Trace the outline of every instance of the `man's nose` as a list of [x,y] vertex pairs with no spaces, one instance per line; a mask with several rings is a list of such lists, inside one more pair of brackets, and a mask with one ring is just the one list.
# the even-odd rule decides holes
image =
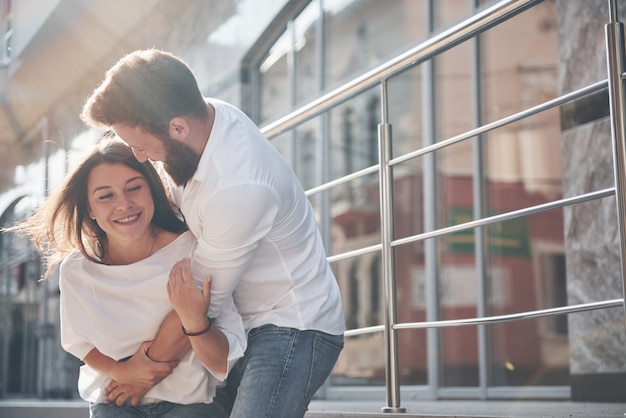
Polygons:
[[134,154],[136,159],[141,163],[148,161],[148,156],[146,152],[137,150],[134,148],[132,148],[133,154]]

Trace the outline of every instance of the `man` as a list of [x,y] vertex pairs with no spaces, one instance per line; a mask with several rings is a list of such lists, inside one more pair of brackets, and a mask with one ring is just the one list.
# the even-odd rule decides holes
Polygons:
[[172,194],[199,243],[191,261],[195,278],[212,276],[210,317],[218,317],[223,302],[232,294],[248,334],[248,347],[245,355],[230,373],[227,387],[216,401],[224,401],[226,411],[230,410],[228,395],[236,394],[231,417],[303,417],[312,396],[329,375],[343,346],[344,320],[338,286],[328,263],[312,208],[298,180],[279,153],[240,110],[224,102],[202,96],[193,73],[182,60],[166,52],[155,50],[142,50],[126,55],[106,73],[105,79],[88,100],[80,117],[89,125],[111,129],[131,147],[139,161],[160,161],[169,176]]

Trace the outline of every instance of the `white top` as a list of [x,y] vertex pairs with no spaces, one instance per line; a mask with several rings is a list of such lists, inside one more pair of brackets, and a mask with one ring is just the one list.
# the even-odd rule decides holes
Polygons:
[[[60,266],[61,342],[64,349],[81,360],[94,348],[116,361],[134,355],[143,341],[153,340],[164,317],[172,310],[166,287],[170,271],[175,262],[192,254],[196,241],[191,232],[185,232],[174,241],[146,259],[129,265],[109,266],[88,261],[79,251],[68,256]],[[142,403],[168,401],[181,404],[200,403],[210,403],[214,396],[216,387],[227,375],[208,371],[190,350],[169,376],[151,389],[143,399]],[[246,340],[241,317],[237,314],[232,301],[222,307],[222,314],[213,322],[227,337],[229,344],[229,370],[245,351]],[[103,391],[111,379],[83,364],[80,370],[78,387],[81,398],[91,402],[106,402]]]
[[327,260],[312,208],[296,176],[280,154],[245,114],[233,106],[221,101],[210,99],[209,103],[215,108],[215,119],[211,133],[195,174],[183,188],[170,185],[174,199],[181,209],[190,229],[198,239],[198,246],[192,258],[192,269],[196,278],[212,274],[212,290],[211,317],[232,294],[247,331],[264,324],[271,324],[303,330],[308,329],[339,335],[346,330],[338,284]]

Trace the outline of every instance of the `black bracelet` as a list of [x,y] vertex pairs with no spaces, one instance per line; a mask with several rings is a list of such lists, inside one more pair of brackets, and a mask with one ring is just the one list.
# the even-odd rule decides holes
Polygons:
[[198,332],[188,332],[183,325],[182,327],[181,325],[182,331],[186,336],[198,336],[203,334],[207,332],[211,329],[212,325],[212,323],[211,318],[207,317],[208,321],[208,325],[202,330]]
[[167,363],[170,361],[163,361],[155,360],[150,356],[149,351],[150,347],[148,347],[145,351],[144,353],[147,358],[151,361],[157,363]]

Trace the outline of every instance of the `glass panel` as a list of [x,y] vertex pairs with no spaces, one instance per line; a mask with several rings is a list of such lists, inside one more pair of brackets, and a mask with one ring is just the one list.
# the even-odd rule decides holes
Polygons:
[[[347,327],[349,330],[382,324],[384,320],[384,303],[380,251],[368,254],[332,263],[333,270],[340,286]],[[382,331],[377,333],[360,335],[346,338],[345,345],[333,373],[332,380],[335,385],[384,385],[385,371],[385,346]]]
[[394,239],[398,239],[419,234],[424,232],[423,171],[420,157],[397,165],[393,167],[393,206]]
[[385,60],[415,44],[425,36],[425,0],[393,1],[393,7],[389,7],[389,2],[370,0],[351,1],[347,0],[324,0],[324,12],[326,17],[325,28],[326,40],[341,40],[336,42],[326,42],[325,48],[326,52],[324,71],[326,75],[326,87],[331,88],[378,65]]
[[[486,226],[488,278],[488,315],[498,315],[564,306],[567,304],[563,214],[563,210],[559,208]],[[527,320],[495,325],[490,330],[491,383],[497,385],[539,385],[568,384],[568,346],[566,317],[560,316],[537,320]]]
[[[424,128],[422,102],[422,66],[417,66],[390,78],[387,84],[389,122],[392,126],[392,154],[394,158],[423,147],[423,136]],[[421,159],[417,159],[419,165],[421,166]]]
[[[472,73],[472,42],[465,42],[443,53],[435,58],[435,104],[436,108],[435,121],[435,136],[437,141],[445,140],[460,134],[473,128],[472,116],[473,112],[472,90],[473,86]],[[454,158],[455,155],[472,155],[471,142],[467,141],[465,145],[455,144],[456,151],[445,160],[441,161],[441,169],[447,173],[454,171],[456,175],[471,175],[471,166],[459,164]]]
[[378,125],[380,118],[380,111],[379,88],[372,88],[347,102],[330,110],[330,152],[329,156],[330,174],[330,180],[334,180],[374,165],[378,163]]
[[471,11],[472,0],[438,0],[433,1],[435,22],[435,31],[448,28],[471,16]]
[[260,95],[261,99],[260,108],[260,125],[263,125],[287,113],[290,109],[290,96],[289,59],[292,49],[290,31],[286,31],[272,47],[265,58],[261,63],[259,67],[259,71]]
[[319,184],[321,162],[322,154],[318,152],[321,145],[321,136],[319,133],[320,117],[310,120],[289,131],[285,132],[271,140],[274,145],[288,162],[292,169],[296,174],[305,190]]
[[378,173],[374,173],[331,188],[330,211],[332,217],[333,231],[333,237],[329,255],[334,255],[375,245],[381,243],[380,222],[380,213],[378,179]]
[[568,341],[567,336],[567,327],[557,333],[558,327],[552,332],[545,331],[553,328],[553,323],[566,324],[567,316],[561,315],[555,318],[551,317],[491,325],[488,329],[492,351],[490,355],[489,376],[490,386],[568,386],[570,382]]
[[[470,229],[450,235],[444,236],[437,240],[439,256],[438,287],[439,313],[441,320],[468,318],[477,317],[478,289],[480,289],[479,277],[476,270],[475,259],[474,230]],[[477,327],[441,328],[440,335],[441,386],[478,386],[478,340]],[[464,195],[469,200],[455,199],[446,199],[441,201],[442,216],[447,216],[452,225],[472,220],[471,195],[462,191],[471,188],[471,178],[460,178],[442,179],[443,183],[451,183],[445,187],[449,192],[449,196]]]
[[294,67],[295,80],[294,85],[295,93],[294,97],[296,108],[312,100],[318,96],[321,89],[320,81],[319,77],[320,71],[319,59],[317,50],[319,41],[317,35],[316,27],[320,18],[320,9],[319,0],[313,0],[305,9],[294,21],[293,25],[294,35]]
[[[395,260],[397,299],[397,313],[399,322],[421,322],[426,321],[427,295],[426,273],[423,241],[396,247],[394,252]],[[425,329],[414,329],[412,330],[399,330],[398,335],[398,348],[400,376],[401,383],[405,385],[422,385],[427,384],[427,338]]]
[[540,204],[561,198],[563,193],[562,147],[559,109],[554,108],[547,111],[487,133],[484,137],[484,161],[486,200],[488,211],[492,213],[500,213]]
[[[554,98],[558,96],[559,77],[558,70],[559,56],[555,5],[553,1],[541,3],[530,9],[481,34],[483,72],[482,77],[484,99],[483,112],[485,122],[490,122],[518,112]],[[553,122],[558,126],[558,119]]]

